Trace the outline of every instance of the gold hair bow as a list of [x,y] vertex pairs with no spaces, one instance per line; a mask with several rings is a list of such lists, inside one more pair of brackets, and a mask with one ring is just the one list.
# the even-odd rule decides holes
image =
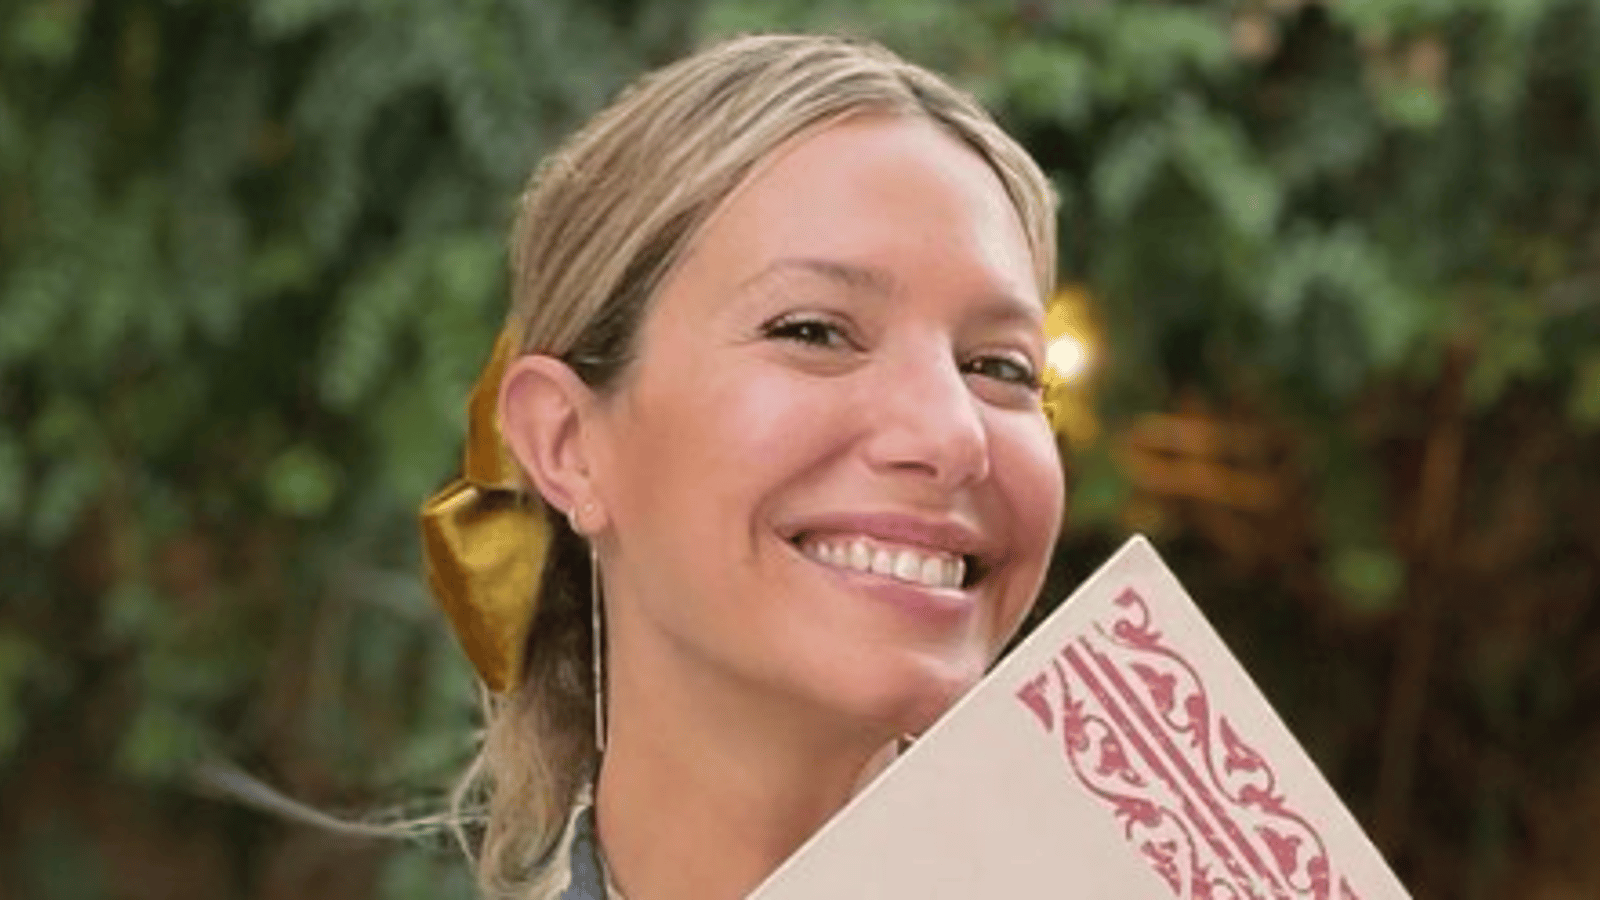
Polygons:
[[452,624],[462,648],[489,689],[499,694],[508,690],[520,679],[523,650],[534,615],[538,582],[552,536],[537,498],[524,489],[517,465],[506,450],[497,422],[497,402],[501,379],[514,350],[510,336],[503,332],[496,342],[492,358],[475,383],[468,402],[468,431],[461,475],[425,502],[420,514],[424,564],[429,584]]

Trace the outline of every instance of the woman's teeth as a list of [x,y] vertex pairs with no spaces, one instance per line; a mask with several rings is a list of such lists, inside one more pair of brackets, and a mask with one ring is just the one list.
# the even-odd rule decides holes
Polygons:
[[814,560],[833,567],[888,577],[933,588],[955,589],[961,586],[965,577],[965,561],[961,556],[918,548],[882,545],[863,537],[833,539],[807,538],[800,543],[802,552]]

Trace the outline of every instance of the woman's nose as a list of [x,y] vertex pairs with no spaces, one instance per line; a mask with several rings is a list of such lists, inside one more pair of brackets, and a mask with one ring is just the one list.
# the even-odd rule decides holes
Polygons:
[[948,350],[938,354],[921,353],[880,368],[860,411],[869,420],[870,434],[865,444],[869,465],[881,471],[914,474],[930,480],[945,489],[987,478],[989,463],[988,438],[978,399],[974,396]]

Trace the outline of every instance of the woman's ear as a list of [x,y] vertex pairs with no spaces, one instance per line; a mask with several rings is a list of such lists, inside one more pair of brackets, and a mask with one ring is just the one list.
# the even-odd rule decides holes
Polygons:
[[535,488],[550,506],[567,515],[577,531],[591,533],[603,524],[604,512],[594,491],[592,459],[584,439],[586,422],[594,407],[595,393],[562,361],[546,354],[520,355],[509,362],[501,382],[498,411],[501,434],[509,450]]

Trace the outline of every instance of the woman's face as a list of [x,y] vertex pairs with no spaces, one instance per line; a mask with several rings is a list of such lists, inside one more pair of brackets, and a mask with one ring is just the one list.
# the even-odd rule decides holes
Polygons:
[[594,489],[610,518],[600,537],[614,669],[730,687],[892,733],[921,730],[982,674],[1035,598],[1062,515],[1063,475],[1035,385],[1043,363],[1042,306],[1024,233],[999,180],[979,157],[930,122],[876,117],[854,119],[801,136],[764,163],[709,221],[657,295],[639,333],[637,358],[616,392],[601,400],[593,421]]

